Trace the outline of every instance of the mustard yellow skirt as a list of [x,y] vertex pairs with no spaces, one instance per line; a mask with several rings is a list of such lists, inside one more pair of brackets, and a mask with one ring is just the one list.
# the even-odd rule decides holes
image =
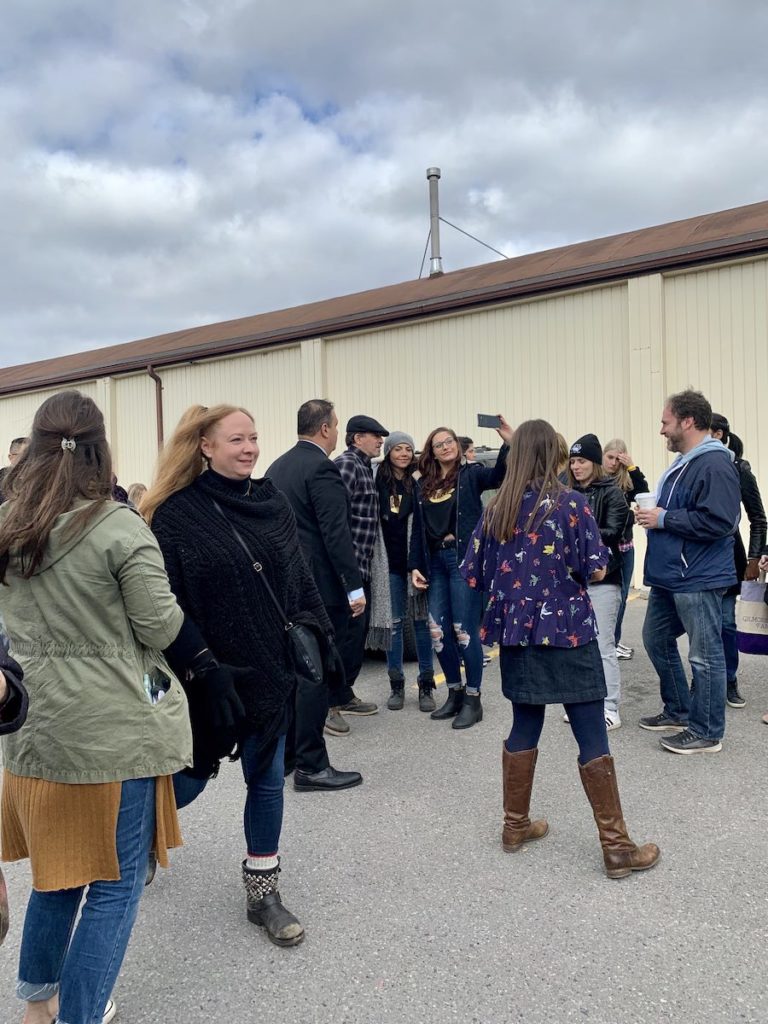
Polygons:
[[[117,821],[121,798],[122,782],[91,784],[66,784],[19,776],[4,770],[0,819],[0,856],[4,862],[30,858],[34,890],[43,892],[80,887],[97,880],[116,881],[120,879],[116,842]],[[182,846],[171,775],[156,778],[156,820],[154,848],[160,867],[168,867],[167,850]]]

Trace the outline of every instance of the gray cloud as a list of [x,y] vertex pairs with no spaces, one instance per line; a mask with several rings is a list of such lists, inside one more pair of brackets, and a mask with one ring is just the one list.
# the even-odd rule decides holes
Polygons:
[[[0,156],[0,197],[5,219],[0,294],[0,365],[295,304],[416,277],[428,228],[425,167],[442,166],[442,209],[445,216],[510,255],[764,199],[768,111],[764,49],[768,16],[762,3],[641,4],[633,8],[613,2],[487,3],[474,11],[454,0],[435,8],[395,0],[384,8],[343,0],[329,8],[302,0],[287,7],[226,0],[159,5],[140,0],[110,4],[28,5],[6,3],[0,53],[6,72],[0,84],[0,126],[7,144]],[[486,261],[493,254],[446,228],[442,244],[447,270]]]

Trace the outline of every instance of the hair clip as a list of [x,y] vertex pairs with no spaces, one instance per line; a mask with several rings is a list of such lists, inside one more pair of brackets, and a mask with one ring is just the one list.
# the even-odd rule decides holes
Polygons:
[[76,448],[76,441],[72,438],[68,439],[63,437],[61,441],[61,446],[62,450],[74,452]]

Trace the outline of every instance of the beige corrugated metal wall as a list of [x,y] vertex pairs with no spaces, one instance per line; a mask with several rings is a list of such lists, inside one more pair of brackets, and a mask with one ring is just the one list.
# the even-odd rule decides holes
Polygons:
[[[549,419],[570,438],[585,432],[621,433],[626,427],[626,405],[621,385],[627,374],[627,287],[623,284],[460,315],[331,340],[326,345],[326,376],[341,419],[355,412],[368,412],[378,417],[387,428],[407,430],[420,446],[432,428],[445,424],[473,437],[477,443],[497,444],[496,432],[477,428],[476,413],[501,411],[513,422],[539,416]],[[620,383],[615,389],[607,385],[612,379]]]
[[[590,430],[603,440],[622,435],[652,485],[669,460],[657,429],[666,394],[690,385],[701,388],[745,442],[746,454],[768,492],[768,439],[760,439],[759,388],[768,378],[768,257],[664,275],[650,274],[614,284],[358,333],[161,370],[167,438],[183,410],[193,404],[240,403],[253,411],[262,442],[261,471],[295,440],[295,410],[304,399],[324,394],[334,399],[343,426],[349,416],[360,411],[377,416],[389,429],[405,429],[421,444],[429,430],[444,423],[482,443],[495,444],[496,434],[476,427],[476,412],[504,412],[513,423],[536,415],[550,419],[569,441]],[[121,482],[150,481],[156,451],[155,386],[146,374],[87,382],[80,387],[103,405]],[[51,390],[0,399],[0,444],[28,431],[35,410]]]

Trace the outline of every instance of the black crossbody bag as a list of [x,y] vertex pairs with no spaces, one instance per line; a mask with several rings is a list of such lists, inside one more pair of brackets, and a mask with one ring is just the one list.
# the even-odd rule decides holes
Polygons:
[[244,551],[251,566],[277,611],[288,639],[289,648],[295,669],[310,678],[315,683],[322,684],[324,680],[323,661],[318,640],[311,629],[301,624],[290,622],[263,571],[263,565],[254,556],[238,530],[229,522],[219,504],[212,499],[215,507],[231,530],[235,538]]

